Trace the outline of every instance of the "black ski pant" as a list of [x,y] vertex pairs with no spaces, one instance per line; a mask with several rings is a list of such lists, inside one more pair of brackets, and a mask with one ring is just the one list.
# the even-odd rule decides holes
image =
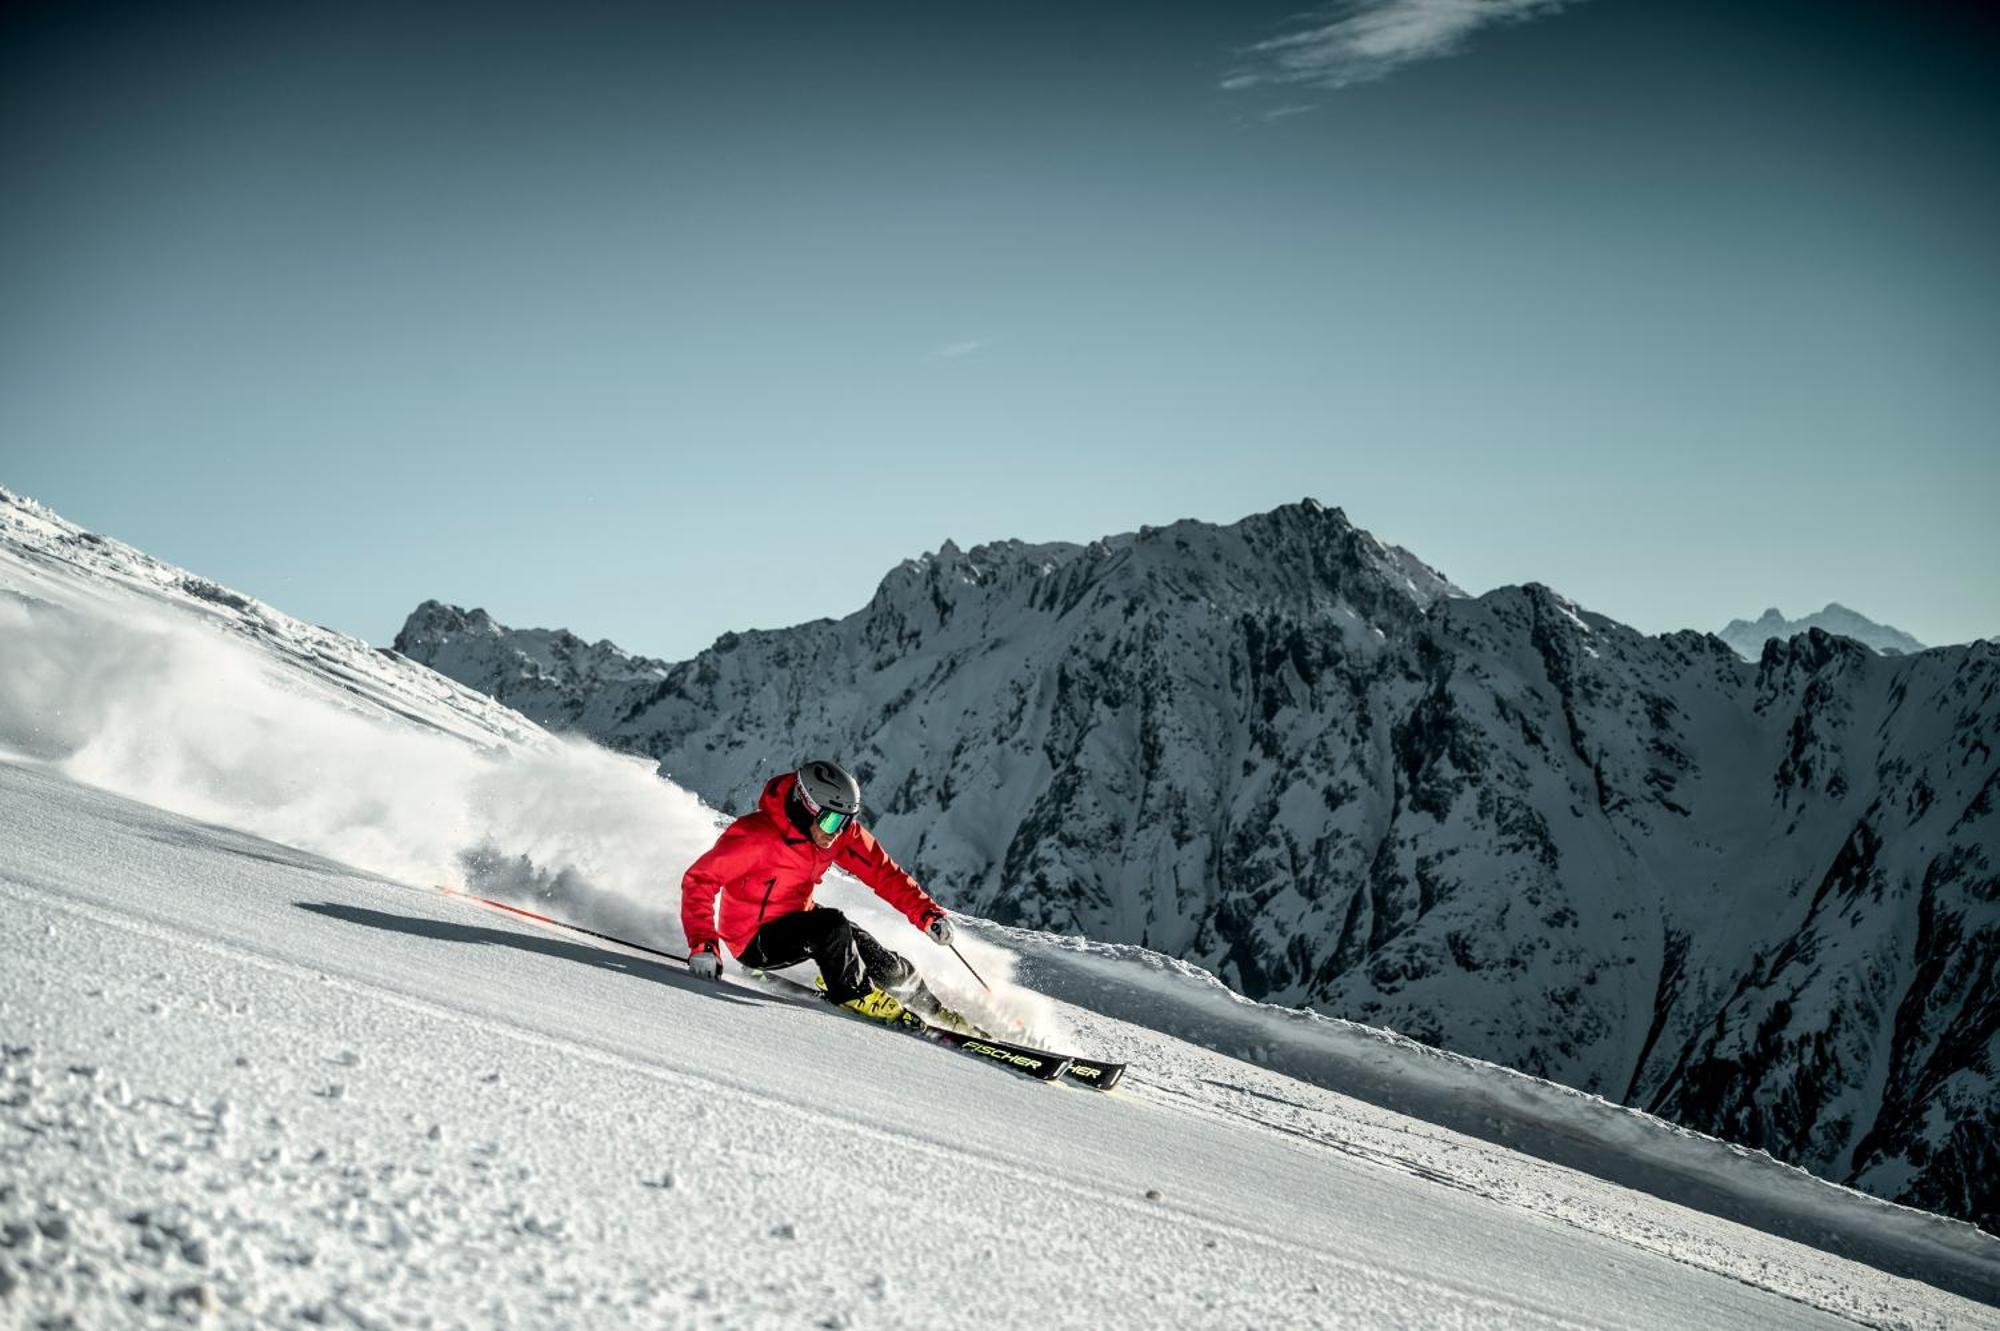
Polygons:
[[810,959],[817,963],[829,998],[838,1003],[862,997],[874,986],[897,994],[921,987],[911,962],[886,948],[868,932],[852,924],[838,908],[816,907],[771,919],[761,927],[738,957],[744,965],[758,969],[780,969]]

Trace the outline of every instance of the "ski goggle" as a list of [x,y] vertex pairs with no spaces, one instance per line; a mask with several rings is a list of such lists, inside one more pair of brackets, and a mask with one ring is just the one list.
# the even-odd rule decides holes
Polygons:
[[830,809],[826,809],[819,813],[814,820],[814,824],[820,832],[828,836],[837,836],[852,820],[855,815]]

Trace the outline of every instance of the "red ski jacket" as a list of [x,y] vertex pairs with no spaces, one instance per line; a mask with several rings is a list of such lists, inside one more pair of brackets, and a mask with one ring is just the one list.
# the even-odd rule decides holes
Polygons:
[[[688,868],[682,881],[682,924],[691,951],[719,937],[738,956],[767,920],[811,908],[814,890],[828,870],[836,865],[859,879],[918,926],[939,906],[858,822],[850,822],[824,850],[790,819],[786,805],[797,777],[788,771],[766,782],[756,811],[735,820],[714,845]],[[715,897],[721,897],[719,930]]]

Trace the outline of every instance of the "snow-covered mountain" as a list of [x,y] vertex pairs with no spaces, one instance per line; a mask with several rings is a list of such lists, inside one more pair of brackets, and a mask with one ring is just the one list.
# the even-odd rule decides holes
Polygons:
[[1707,634],[1645,636],[1534,584],[1467,598],[1418,560],[1310,501],[1224,527],[1186,522],[1083,545],[952,547],[893,569],[865,608],[844,619],[732,636],[649,681],[530,670],[504,628],[431,603],[410,617],[396,648],[545,719],[659,760],[665,773],[721,807],[743,807],[764,775],[810,751],[844,756],[862,772],[881,836],[954,906],[1001,921],[1150,948],[1206,966],[1246,994],[1349,1016],[1634,1104],[1885,1195],[2000,1227],[2000,814],[2000,645],[1990,642],[1888,658],[1817,630],[1770,646],[1751,664]]
[[492,688],[480,690],[504,705],[552,727],[591,733],[607,727],[610,719],[598,709],[609,695],[654,687],[666,677],[667,665],[628,654],[606,640],[591,645],[567,630],[507,629],[495,623],[483,610],[464,611],[429,600],[411,618],[424,624],[428,666],[454,680],[485,679]]
[[1834,601],[1819,611],[1796,620],[1787,619],[1776,607],[1769,608],[1755,621],[1734,619],[1717,635],[1746,660],[1761,659],[1766,642],[1773,639],[1784,640],[1818,629],[1830,634],[1851,638],[1878,652],[1886,654],[1907,654],[1925,650],[1925,645],[1911,635],[1891,626],[1878,623]]
[[[429,887],[456,874],[535,892],[581,923],[671,945],[679,869],[714,836],[717,816],[643,765],[548,733],[431,672],[164,565],[0,491],[0,1158],[0,1324],[1029,1327],[1312,1325],[2000,1327],[2000,1242],[1958,1222],[1888,1204],[1587,1095],[1335,1019],[1257,1005],[1159,953],[968,921],[962,940],[981,968],[1050,1035],[1134,1065],[1114,1095],[1038,1086],[749,982],[710,987],[655,959],[474,907]],[[835,880],[823,893],[905,948],[941,988],[963,972],[854,884]]]

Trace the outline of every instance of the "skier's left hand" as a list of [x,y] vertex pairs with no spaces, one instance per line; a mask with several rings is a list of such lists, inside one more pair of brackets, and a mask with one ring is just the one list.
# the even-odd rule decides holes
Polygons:
[[923,926],[924,930],[931,939],[940,945],[950,945],[954,935],[953,927],[943,911],[932,911],[925,918]]

